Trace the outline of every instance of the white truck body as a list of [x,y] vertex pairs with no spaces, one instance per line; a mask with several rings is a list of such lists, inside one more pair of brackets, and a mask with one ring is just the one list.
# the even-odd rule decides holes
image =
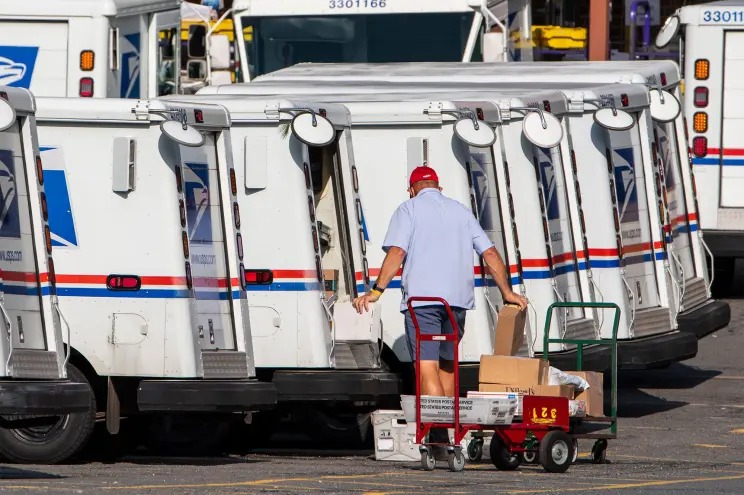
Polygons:
[[278,2],[271,0],[235,0],[232,6],[236,39],[245,41],[238,44],[243,81],[301,62],[403,62],[492,60],[509,61],[532,60],[530,1],[526,0],[440,0],[433,2],[426,0],[407,0],[403,2],[388,0],[298,0],[291,2]]
[[[744,198],[741,193],[744,183],[744,147],[739,143],[744,129],[744,113],[737,101],[744,90],[741,74],[744,69],[744,1],[730,0],[680,7],[666,23],[676,23],[682,40],[680,44],[680,60],[685,83],[684,100],[684,115],[691,140],[690,145],[700,208],[700,225],[706,235],[706,240],[721,266],[716,276],[730,277],[734,269],[733,260],[744,256]],[[664,35],[671,40],[676,33],[670,31]]]
[[[268,278],[246,276],[257,367],[269,373],[278,387],[280,401],[308,399],[330,400],[334,394],[355,400],[358,395],[399,394],[396,375],[383,372],[380,366],[380,304],[369,314],[358,316],[351,303],[353,298],[369,289],[369,260],[362,219],[359,215],[359,182],[355,166],[348,110],[341,105],[318,105],[301,101],[265,98],[253,100],[223,99],[218,102],[230,111],[233,141],[232,159],[237,165],[238,202],[242,211],[251,212],[242,217],[242,229],[255,241],[244,244],[247,274],[267,274]],[[336,140],[324,148],[303,144],[290,130],[293,116],[302,108],[321,112],[334,124]],[[192,105],[205,104],[206,98],[178,97]]]
[[[177,92],[179,75],[180,25],[180,0],[36,0],[32,2],[1,2],[0,7],[0,84],[30,89],[36,96],[64,96],[144,98]],[[160,40],[161,31],[167,35],[162,44]]]
[[[521,143],[524,108],[536,101],[548,101],[559,116],[568,109],[562,93],[544,91],[522,92],[522,98],[496,92],[449,101],[421,101],[421,96],[435,98],[436,94],[384,94],[342,93],[353,88],[339,86],[328,94],[307,96],[317,102],[343,102],[351,113],[356,166],[358,170],[369,257],[374,277],[384,255],[381,248],[390,217],[397,206],[407,199],[406,182],[411,170],[422,162],[434,167],[448,196],[471,206],[507,264],[514,289],[525,293],[533,303],[529,316],[523,354],[541,351],[546,309],[551,303],[562,300],[582,300],[582,295],[590,292],[582,249],[574,249],[572,235],[560,235],[571,230],[559,148],[543,150],[511,143]],[[465,363],[477,363],[484,352],[491,352],[496,309],[502,301],[491,280],[486,277],[476,256],[474,263],[476,290],[476,309],[468,313],[460,360]],[[473,148],[456,138],[451,125],[456,120],[446,113],[458,108],[480,109],[499,136],[492,148]],[[396,289],[383,294],[382,322],[386,344],[400,362],[410,362],[403,335],[403,318],[400,312],[401,293]],[[597,338],[598,332],[590,313],[573,311],[553,319],[551,335],[578,338]],[[212,93],[224,90],[231,94],[241,94],[240,99],[255,99],[265,88],[264,83],[206,88],[203,92]],[[513,184],[529,184],[512,197],[509,181]],[[541,164],[540,181],[536,177],[535,159]],[[540,209],[541,197],[550,198],[544,211]],[[397,276],[388,287],[399,288],[400,281]],[[229,107],[224,99],[213,100],[205,94],[205,101],[217,101]],[[295,94],[301,93],[304,88],[294,87]],[[392,179],[400,183],[400,187],[391,184]],[[519,221],[503,220],[518,216]],[[553,350],[566,350],[556,345]]]
[[[114,99],[39,98],[37,116],[55,252],[58,256],[57,277],[59,300],[71,331],[70,342],[79,367],[91,367],[95,374],[86,378],[138,377],[136,411],[188,410],[252,410],[252,404],[264,405],[275,401],[269,386],[249,379],[255,371],[246,295],[242,282],[243,248],[236,194],[231,188],[232,162],[229,114],[221,107],[212,105],[169,105],[159,101]],[[164,134],[165,124],[179,118],[203,135],[203,144],[195,146],[180,144]],[[234,392],[219,395],[227,388]]]

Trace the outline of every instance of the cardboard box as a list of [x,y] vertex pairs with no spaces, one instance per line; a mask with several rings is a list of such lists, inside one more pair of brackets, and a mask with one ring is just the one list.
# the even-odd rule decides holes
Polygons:
[[504,384],[513,385],[538,385],[547,384],[548,378],[549,363],[545,360],[533,358],[506,356],[483,355],[480,362],[479,377],[479,382],[484,383]]
[[586,415],[593,417],[604,417],[603,374],[599,372],[592,372],[566,371],[565,373],[572,375],[581,377],[589,383],[589,388],[582,392],[576,394],[575,399],[584,401],[586,404]]
[[479,392],[504,392],[517,394],[556,397],[565,397],[570,400],[574,398],[575,391],[573,386],[569,385],[506,385],[500,384],[480,383],[479,388]]
[[494,350],[492,354],[497,355],[511,356],[515,355],[523,343],[524,337],[524,330],[526,315],[526,310],[520,310],[517,305],[505,304],[499,312],[497,326],[495,332]]

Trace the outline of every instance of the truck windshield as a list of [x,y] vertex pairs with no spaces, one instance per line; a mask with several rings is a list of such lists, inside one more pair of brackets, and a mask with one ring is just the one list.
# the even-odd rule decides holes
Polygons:
[[[250,79],[286,67],[302,62],[329,63],[436,62],[461,61],[474,15],[473,11],[456,13],[351,15],[347,16],[261,17],[243,16],[242,21]],[[480,54],[477,47],[472,59],[480,60]]]

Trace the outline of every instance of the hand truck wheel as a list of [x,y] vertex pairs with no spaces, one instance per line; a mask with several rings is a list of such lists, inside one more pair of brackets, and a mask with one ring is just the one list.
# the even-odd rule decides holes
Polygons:
[[565,432],[561,430],[552,430],[546,434],[540,442],[539,453],[539,457],[540,463],[546,471],[553,473],[561,473],[566,472],[570,465],[573,457],[573,442],[571,437]]
[[468,460],[475,462],[482,460],[484,440],[480,438],[473,438],[469,443],[467,447]]
[[520,464],[520,456],[516,454],[511,453],[509,449],[502,439],[498,435],[494,435],[491,440],[490,447],[490,456],[493,464],[498,470],[511,471],[516,470]]
[[526,451],[521,454],[521,458],[523,463],[533,465],[538,463],[538,453],[535,451]]
[[463,471],[465,464],[465,457],[461,449],[457,448],[448,454],[448,464],[451,471],[455,472],[459,472]]
[[420,459],[422,469],[426,471],[433,471],[436,466],[436,461],[432,451],[430,447],[426,447],[421,449],[420,454],[421,452],[421,461]]
[[594,444],[591,451],[592,461],[595,464],[601,464],[606,462],[606,451],[608,444],[607,440],[603,439],[598,439]]

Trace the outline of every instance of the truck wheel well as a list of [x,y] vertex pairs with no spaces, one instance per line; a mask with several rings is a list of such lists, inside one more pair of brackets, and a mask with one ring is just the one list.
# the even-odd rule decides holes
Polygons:
[[[87,359],[78,351],[72,346],[70,353],[70,358],[69,363],[73,365],[81,371],[89,382],[95,395],[97,411],[105,411],[107,392],[107,379],[98,375],[93,367]],[[65,345],[65,352],[67,352],[68,345]]]

